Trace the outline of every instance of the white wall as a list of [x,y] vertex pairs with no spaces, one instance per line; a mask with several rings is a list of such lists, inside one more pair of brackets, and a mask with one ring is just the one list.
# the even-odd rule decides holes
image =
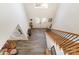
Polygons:
[[[22,4],[16,4],[16,3],[14,3],[12,4],[12,3],[8,4],[7,3],[6,4],[0,4],[0,49],[4,44],[19,23],[22,28],[23,32],[26,32],[27,28],[26,27],[27,27],[27,23],[26,22],[28,22],[26,21],[27,19],[23,9],[24,10]],[[26,23],[26,24],[25,23]]]
[[67,3],[65,4],[61,4],[58,10],[56,15],[55,22],[54,26],[51,28],[53,28],[66,31],[75,33],[79,34],[79,4],[71,3]]
[[28,3],[24,4],[24,6],[26,11],[27,11],[29,19],[37,17],[41,17],[52,18],[53,15],[53,18],[56,12],[56,10],[59,4],[55,3],[50,3],[48,4],[48,8],[34,8],[34,3]]

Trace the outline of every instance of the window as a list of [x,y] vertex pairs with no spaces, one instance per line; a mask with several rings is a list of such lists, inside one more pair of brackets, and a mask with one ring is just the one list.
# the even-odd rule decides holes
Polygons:
[[35,19],[36,23],[40,24],[41,23],[47,22],[47,18],[43,18],[37,17]]
[[41,23],[40,22],[40,18],[38,17],[35,18],[37,24]]
[[48,8],[48,4],[46,3],[35,3],[34,6],[36,8]]
[[42,18],[41,22],[44,23],[42,22],[46,22],[47,19],[46,18]]
[[39,24],[43,23],[48,22],[48,18],[36,17],[35,20],[37,24]]

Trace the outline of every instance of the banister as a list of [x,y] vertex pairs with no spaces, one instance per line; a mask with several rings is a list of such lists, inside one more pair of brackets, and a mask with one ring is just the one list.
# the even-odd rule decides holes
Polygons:
[[63,44],[66,44],[64,43],[68,41],[67,37],[70,37],[70,35],[69,35],[66,37],[65,38],[61,44],[60,42],[60,46],[63,46]]
[[[52,29],[52,32],[55,37],[54,38],[54,40],[56,42],[56,44],[58,44],[60,46],[60,48],[62,48],[65,54],[67,53],[67,54],[76,54],[77,53],[78,54],[77,52],[75,53],[75,51],[79,51],[79,48],[78,45],[79,45],[78,41],[79,41],[79,38],[78,37],[79,37],[79,34],[74,34],[74,33],[66,32],[61,30]],[[57,35],[57,37],[55,35]],[[54,35],[54,34],[56,34]],[[77,42],[77,43],[76,42]],[[73,52],[73,53],[72,53]]]
[[65,48],[63,48],[64,50],[68,48],[70,48],[74,46],[79,45],[79,43],[73,43],[73,44],[68,46]]
[[79,39],[77,40],[73,42],[73,41],[63,47],[64,49],[67,45],[68,46],[74,43],[75,42],[79,41]]
[[[64,47],[74,40],[76,37],[77,39],[77,36],[71,40],[67,39],[66,43],[65,43]],[[63,46],[63,45],[62,44],[62,46]]]
[[73,34],[79,36],[79,34],[77,34],[65,31],[61,30],[53,29],[51,30],[54,30],[66,33]]

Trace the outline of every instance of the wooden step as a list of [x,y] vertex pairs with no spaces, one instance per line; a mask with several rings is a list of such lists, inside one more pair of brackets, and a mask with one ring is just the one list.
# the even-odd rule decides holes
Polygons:
[[48,50],[48,48],[46,48],[45,53],[47,55],[51,55],[51,50]]

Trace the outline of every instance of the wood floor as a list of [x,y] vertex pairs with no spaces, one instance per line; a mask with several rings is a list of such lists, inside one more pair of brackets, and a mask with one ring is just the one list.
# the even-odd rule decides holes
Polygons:
[[27,40],[18,40],[16,41],[17,45],[18,55],[45,55],[46,43],[45,34],[43,29],[34,29],[33,28],[32,33],[31,39]]

